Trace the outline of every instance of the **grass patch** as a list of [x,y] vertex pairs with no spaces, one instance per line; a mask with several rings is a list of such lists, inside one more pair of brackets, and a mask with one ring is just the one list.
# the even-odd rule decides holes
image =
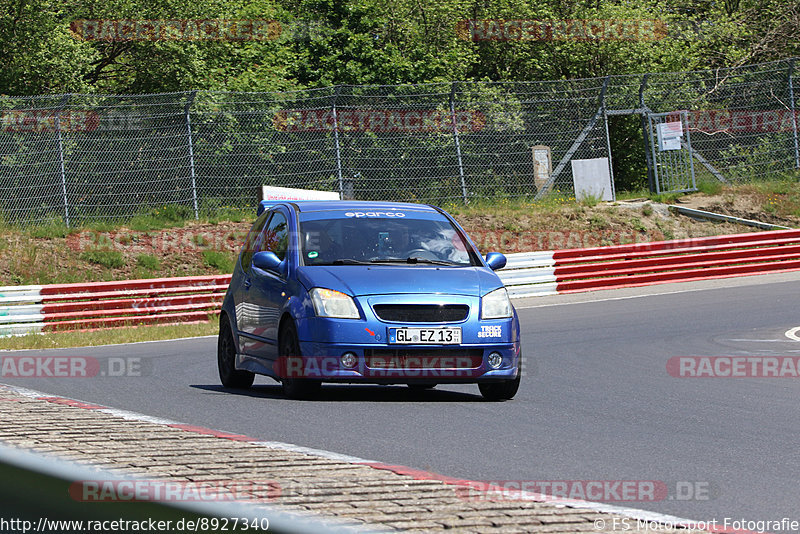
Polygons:
[[709,181],[711,180],[701,180],[703,181],[698,181],[696,185],[699,192],[704,193],[708,195],[717,195],[721,193],[723,189],[723,184],[717,180]]
[[149,254],[139,254],[136,260],[139,267],[150,270],[155,270],[160,269],[161,265],[159,258],[153,255]]
[[174,339],[218,334],[218,320],[214,317],[207,323],[171,325],[138,326],[134,327],[116,328],[92,331],[57,332],[0,338],[0,350],[42,349],[92,346],[138,342],[143,341]]
[[224,274],[233,273],[234,259],[230,253],[210,250],[202,251],[203,260],[204,264],[215,269]]
[[609,225],[608,221],[601,215],[596,213],[591,215],[588,222],[590,228],[595,229],[603,229]]
[[595,195],[590,193],[585,193],[582,197],[579,202],[582,206],[591,207],[595,206],[601,202],[601,198],[599,195]]
[[176,227],[181,226],[188,220],[193,217],[190,210],[183,206],[168,205],[161,208],[156,208],[145,214],[135,216],[128,222],[127,226],[134,231],[145,231]]
[[677,199],[684,195],[683,193],[663,193],[659,194],[651,194],[650,199],[655,202],[667,204],[671,204],[675,203]]
[[123,267],[126,263],[120,251],[89,250],[84,252],[79,255],[79,258],[90,263],[101,265],[110,269]]
[[647,228],[643,223],[638,217],[632,217],[629,222],[630,226],[635,230],[639,232],[647,232]]
[[59,238],[63,238],[70,234],[71,231],[62,220],[54,219],[50,219],[46,223],[28,228],[26,233],[33,238],[44,238],[48,239]]

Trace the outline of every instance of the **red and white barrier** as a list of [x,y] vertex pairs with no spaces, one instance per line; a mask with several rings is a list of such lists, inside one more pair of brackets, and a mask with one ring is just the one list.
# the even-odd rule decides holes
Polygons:
[[10,335],[59,330],[80,330],[144,324],[169,324],[206,321],[210,315],[218,314],[223,297],[230,281],[230,275],[203,276],[89,283],[0,287],[0,335]]
[[[590,248],[508,254],[506,267],[497,272],[512,298],[516,298],[658,284],[663,283],[758,274],[766,272],[800,270],[800,230],[786,230]],[[230,279],[230,275],[206,276],[58,285],[0,287],[0,336],[58,330],[80,330],[144,324],[169,324],[206,321],[210,315],[217,315]]]
[[512,296],[516,298],[558,293],[566,293],[648,285],[673,282],[758,274],[766,272],[800,270],[800,229],[741,234],[579,249],[569,249],[546,252],[508,254],[508,265],[498,273]]

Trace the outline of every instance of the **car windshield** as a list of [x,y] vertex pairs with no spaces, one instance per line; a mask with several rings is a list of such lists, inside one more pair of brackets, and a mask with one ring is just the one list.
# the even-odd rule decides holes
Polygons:
[[300,226],[301,253],[305,265],[334,265],[385,264],[428,264],[452,266],[463,266],[476,265],[465,242],[449,221],[426,214],[416,217],[411,213],[405,213],[403,217],[373,217],[331,216],[322,219],[319,213],[311,214],[301,214]]

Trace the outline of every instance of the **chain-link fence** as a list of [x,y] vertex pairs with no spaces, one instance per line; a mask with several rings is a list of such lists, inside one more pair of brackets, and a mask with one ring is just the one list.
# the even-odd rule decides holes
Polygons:
[[[686,110],[697,179],[737,181],[776,177],[800,167],[793,60],[726,70],[618,76],[591,79],[511,83],[469,82],[389,86],[346,86],[278,93],[229,93],[201,91],[151,95],[66,95],[0,98],[0,209],[5,220],[23,222],[58,217],[72,224],[93,220],[123,218],[169,205],[192,216],[226,207],[253,209],[262,185],[339,191],[345,198],[460,203],[474,199],[531,198],[574,194],[570,162],[575,159],[604,158],[612,159],[608,115],[642,115],[642,133],[651,141],[645,118],[650,114]],[[644,153],[652,173],[654,162],[648,146]]]

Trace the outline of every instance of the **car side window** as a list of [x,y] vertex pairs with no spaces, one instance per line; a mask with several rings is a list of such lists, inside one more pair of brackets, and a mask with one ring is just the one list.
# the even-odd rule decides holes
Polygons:
[[245,272],[249,269],[253,254],[258,250],[262,235],[262,231],[269,217],[269,212],[264,212],[256,221],[251,228],[245,240],[241,255],[241,267]]
[[275,212],[270,220],[264,233],[264,238],[258,251],[272,251],[281,260],[285,259],[288,247],[288,225],[285,216],[279,212]]

